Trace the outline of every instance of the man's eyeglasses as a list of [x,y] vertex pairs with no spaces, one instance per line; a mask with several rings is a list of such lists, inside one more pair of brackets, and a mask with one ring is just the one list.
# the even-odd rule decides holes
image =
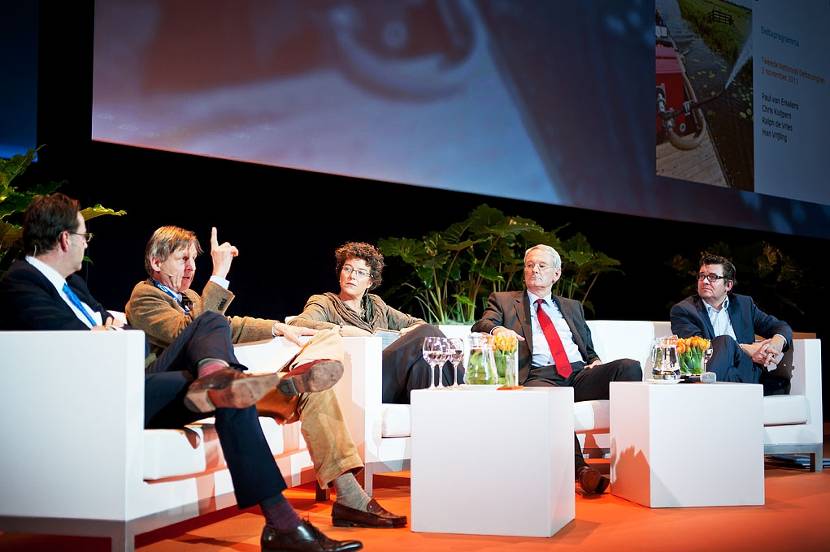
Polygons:
[[524,265],[525,270],[533,271],[536,267],[541,271],[554,268],[553,266],[542,263],[535,263],[529,262]]
[[356,277],[361,279],[369,276],[370,272],[366,270],[362,269],[355,269],[348,265],[343,265],[342,271],[347,277],[354,273]]
[[82,236],[87,244],[91,242],[93,238],[94,234],[90,232],[85,233],[71,232],[72,231],[68,232],[75,235]]
[[712,273],[708,274],[699,273],[697,276],[698,281],[706,280],[710,283],[713,284],[719,280],[727,278],[725,276]]

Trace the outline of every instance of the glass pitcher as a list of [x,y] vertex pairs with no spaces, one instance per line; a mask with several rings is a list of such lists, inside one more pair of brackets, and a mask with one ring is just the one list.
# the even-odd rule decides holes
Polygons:
[[482,384],[489,385],[498,383],[498,375],[493,353],[493,338],[490,334],[477,333],[473,333],[468,336],[469,350],[469,358],[466,369],[465,380],[466,384]]
[[677,336],[669,336],[655,339],[652,351],[652,378],[656,380],[664,380],[675,381],[680,378],[680,368],[678,363],[677,350],[676,346],[677,342]]

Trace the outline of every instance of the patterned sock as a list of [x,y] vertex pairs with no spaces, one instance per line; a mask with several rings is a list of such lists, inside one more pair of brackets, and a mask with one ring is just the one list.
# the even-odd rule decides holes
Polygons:
[[279,531],[290,531],[297,528],[300,525],[301,521],[296,512],[281,493],[274,497],[264,500],[260,503],[260,507],[266,520],[266,524]]
[[220,359],[210,358],[200,360],[197,366],[198,373],[198,377],[204,377],[221,369],[229,367],[228,363]]
[[336,492],[336,502],[348,507],[366,512],[367,504],[372,500],[358,483],[354,476],[351,472],[347,472],[336,478],[334,481]]

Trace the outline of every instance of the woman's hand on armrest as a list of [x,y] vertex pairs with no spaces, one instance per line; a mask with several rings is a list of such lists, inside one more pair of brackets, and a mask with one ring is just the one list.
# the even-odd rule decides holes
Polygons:
[[272,327],[272,334],[275,336],[281,336],[298,345],[302,345],[300,340],[300,336],[308,336],[317,334],[317,330],[309,328],[290,326],[277,320]]

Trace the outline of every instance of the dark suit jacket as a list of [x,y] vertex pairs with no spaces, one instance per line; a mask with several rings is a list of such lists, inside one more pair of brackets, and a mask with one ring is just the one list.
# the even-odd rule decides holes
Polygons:
[[[753,343],[756,334],[766,338],[779,334],[786,338],[785,352],[792,343],[792,330],[788,324],[760,310],[749,296],[730,293],[728,312],[738,343]],[[672,306],[670,316],[672,332],[682,338],[698,336],[711,340],[715,337],[713,328],[706,310],[704,301],[697,295],[693,295]]]
[[[14,263],[0,282],[0,330],[90,330],[78,318],[48,279],[36,268],[24,260],[19,260]],[[111,316],[104,308],[90,293],[84,280],[76,274],[67,277],[67,283],[83,302],[102,315],[102,321]]]
[[[488,305],[481,319],[474,324],[471,331],[488,333],[498,325],[514,331],[526,339],[519,342],[519,382],[524,383],[527,379],[532,359],[532,333],[530,303],[526,291],[517,292],[493,292],[488,299]],[[587,325],[581,303],[573,300],[553,295],[553,299],[557,304],[573,335],[574,340],[585,363],[590,363],[599,358],[594,350],[590,330]]]

